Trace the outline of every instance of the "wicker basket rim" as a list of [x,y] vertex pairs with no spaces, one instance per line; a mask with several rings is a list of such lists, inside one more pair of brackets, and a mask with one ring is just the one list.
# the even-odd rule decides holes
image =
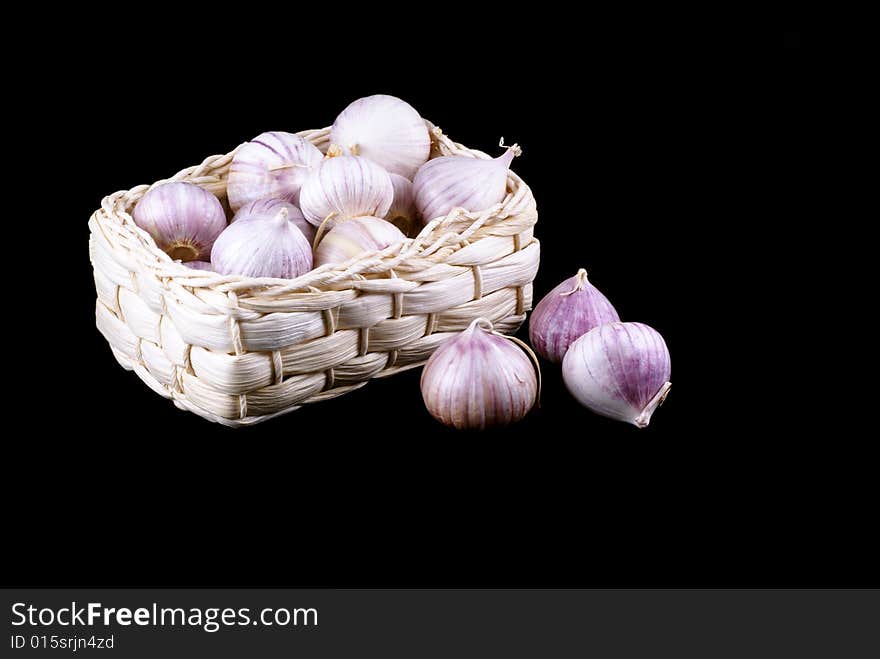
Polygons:
[[[234,156],[243,144],[225,154],[210,156],[197,165],[184,168],[171,177],[107,195],[91,218],[108,244],[124,246],[137,263],[163,281],[172,281],[189,289],[206,288],[233,296],[288,298],[350,288],[354,282],[363,281],[368,274],[389,273],[389,281],[398,278],[406,279],[405,273],[395,272],[395,268],[413,260],[441,262],[451,253],[488,235],[512,235],[534,224],[538,217],[531,190],[514,171],[508,171],[508,193],[502,202],[476,213],[454,208],[447,216],[431,219],[416,236],[378,251],[364,253],[346,262],[320,266],[295,279],[257,278],[194,270],[171,258],[158,247],[150,235],[134,223],[130,210],[148,190],[171,181],[187,181],[201,186],[219,196],[225,193],[225,177]],[[441,155],[457,155],[485,159],[493,156],[450,140],[439,128],[427,121],[432,140],[432,158]],[[320,129],[294,133],[326,151],[330,127]],[[499,234],[497,227],[503,223],[512,224]]]

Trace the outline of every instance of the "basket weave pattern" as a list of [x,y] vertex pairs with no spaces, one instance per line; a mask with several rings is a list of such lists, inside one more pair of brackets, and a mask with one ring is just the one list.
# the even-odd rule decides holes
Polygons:
[[[298,408],[303,404],[333,398],[366,384],[369,380],[423,364],[438,345],[481,315],[490,319],[499,331],[511,333],[523,323],[532,301],[532,284],[539,262],[539,243],[532,235],[538,212],[529,187],[511,171],[505,201],[477,214],[458,210],[428,223],[414,239],[337,264],[326,264],[294,280],[246,278],[193,270],[171,260],[133,220],[130,213],[150,186],[144,185],[107,196],[90,220],[90,252],[97,294],[96,323],[120,365],[135,372],[151,389],[183,408],[215,422],[233,426],[253,424]],[[225,181],[234,152],[213,157],[166,180],[193,182],[211,191],[225,204]],[[488,156],[451,141],[437,128],[431,127],[432,155]],[[330,129],[298,133],[325,153]]]

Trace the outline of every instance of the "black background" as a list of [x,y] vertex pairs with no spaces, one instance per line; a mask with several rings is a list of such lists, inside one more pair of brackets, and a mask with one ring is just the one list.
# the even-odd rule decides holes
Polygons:
[[[114,32],[112,50],[105,39],[74,39],[34,82],[34,109],[53,129],[34,138],[41,147],[63,134],[64,154],[58,163],[37,154],[42,171],[56,172],[52,192],[59,216],[45,288],[56,309],[30,340],[43,346],[39,356],[29,355],[20,407],[34,429],[15,433],[6,467],[22,573],[31,583],[207,586],[576,585],[635,586],[858,585],[878,581],[865,570],[869,470],[856,438],[807,436],[784,426],[789,413],[752,397],[766,382],[764,365],[741,355],[744,341],[761,323],[735,321],[738,302],[728,296],[732,199],[708,194],[734,165],[724,155],[730,95],[718,81],[728,67],[705,37],[670,18],[646,26],[614,21],[585,28],[559,16],[547,23],[522,18],[458,30],[444,15],[401,29],[373,24],[242,26],[233,43],[206,29],[174,28]],[[336,400],[311,406],[253,428],[232,431],[178,410],[119,367],[96,328],[86,221],[105,194],[164,177],[266,131],[325,127],[351,100],[373,93],[398,94],[457,141],[496,154],[499,136],[525,150],[513,165],[537,197],[542,258],[533,300],[584,266],[625,320],[645,322],[664,334],[672,356],[672,392],[644,432],[598,417],[577,405],[565,391],[557,367],[544,363],[542,406],[516,427],[480,434],[456,434],[433,421],[422,406],[416,371],[384,379]],[[46,196],[42,176],[25,181]],[[786,67],[798,66],[788,51]]]

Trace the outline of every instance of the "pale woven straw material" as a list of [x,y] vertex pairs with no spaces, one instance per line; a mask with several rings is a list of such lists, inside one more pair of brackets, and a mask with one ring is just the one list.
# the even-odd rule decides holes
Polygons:
[[[378,252],[366,253],[345,263],[324,265],[294,280],[244,278],[194,270],[171,260],[132,219],[130,212],[150,186],[144,185],[107,196],[90,220],[90,252],[97,292],[96,323],[120,365],[135,372],[154,391],[204,418],[230,426],[253,424],[296,409],[303,404],[336,397],[363,385],[371,379],[421,365],[441,343],[480,316],[490,319],[497,330],[512,334],[522,323],[532,303],[532,282],[539,266],[539,244],[532,234],[538,211],[529,187],[511,171],[505,201],[479,213],[454,212],[429,222],[417,237]],[[225,205],[225,182],[233,153],[215,156],[166,180],[193,182],[213,192]],[[461,155],[483,159],[489,156],[451,141],[432,126],[433,155]],[[298,133],[326,152],[329,129]]]

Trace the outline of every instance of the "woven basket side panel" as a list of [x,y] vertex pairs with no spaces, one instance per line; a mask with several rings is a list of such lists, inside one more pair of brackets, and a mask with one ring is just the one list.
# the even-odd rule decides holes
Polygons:
[[[190,353],[192,373],[218,392],[232,395],[249,394],[277,382],[280,368],[281,378],[347,368],[348,375],[343,380],[347,385],[355,381],[359,363],[365,380],[375,376],[380,370],[408,365],[426,358],[433,349],[433,342],[422,340],[438,333],[446,335],[464,330],[473,318],[483,316],[497,324],[500,331],[514,331],[525,319],[525,310],[531,306],[531,284],[526,284],[520,297],[516,288],[507,288],[482,298],[432,316],[422,315],[383,320],[373,327],[360,330],[337,330],[332,334],[273,352],[249,352],[239,355],[193,347]],[[381,360],[364,364],[358,359],[370,354],[383,356]],[[328,380],[340,380],[328,373]],[[516,313],[521,304],[522,312]]]
[[[212,420],[225,419],[234,421],[286,412],[302,404],[331,397],[333,388],[348,388],[369,379],[422,364],[442,342],[465,328],[474,317],[485,316],[494,322],[500,331],[513,332],[519,327],[532,303],[532,280],[538,264],[537,242],[521,253],[530,254],[530,267],[501,288],[462,303],[439,311],[387,318],[371,326],[355,329],[336,329],[328,334],[322,323],[319,337],[298,342],[279,351],[230,353],[191,345],[181,334],[172,314],[158,315],[127,286],[112,284],[101,268],[95,268],[96,289],[99,293],[96,312],[98,326],[125,367],[132,368],[153,389],[166,396],[188,400],[190,409]],[[224,347],[232,343],[229,319],[225,326],[217,325]],[[435,308],[431,295],[416,295],[416,308]],[[469,285],[472,299],[480,276],[472,273]],[[383,298],[388,296],[365,294],[357,299]],[[392,310],[395,302],[386,300],[380,306]],[[397,303],[397,308],[402,312],[408,305]],[[110,268],[118,277],[124,271]],[[131,276],[121,282],[132,284]],[[336,316],[344,317],[341,308]],[[367,309],[378,305],[367,303]]]
[[[243,415],[270,415],[307,402],[330,389],[423,363],[443,340],[464,329],[474,317],[487,316],[502,331],[514,332],[525,319],[525,313],[531,306],[531,283],[538,265],[538,244],[534,243],[520,253],[529,254],[530,267],[526,269],[513,268],[510,272],[521,273],[507,281],[505,287],[499,289],[494,280],[489,295],[479,291],[480,275],[471,270],[470,299],[454,306],[433,302],[431,294],[415,298],[418,308],[425,308],[427,313],[401,315],[409,308],[408,298],[428,283],[410,293],[398,293],[399,300],[388,303],[384,294],[362,294],[361,300],[379,299],[393,315],[372,325],[355,329],[338,328],[321,338],[302,342],[271,354],[256,352],[234,355],[194,347],[192,351],[192,373],[183,378],[183,388],[191,402],[215,416],[232,419]],[[347,377],[341,379],[336,372],[343,367]],[[362,361],[368,354],[376,355],[377,359]],[[460,291],[458,285],[445,291]]]
[[[190,409],[212,420],[243,421],[249,417],[262,417],[288,411],[301,404],[330,397],[327,388],[346,388],[369,379],[423,363],[443,340],[464,328],[473,317],[484,316],[495,322],[500,331],[515,332],[531,305],[531,285],[538,263],[538,245],[534,241],[526,248],[501,259],[494,268],[468,268],[467,295],[462,295],[461,275],[423,285],[410,293],[400,293],[396,302],[387,295],[363,295],[335,309],[335,317],[357,325],[357,319],[373,320],[377,309],[382,317],[401,311],[399,318],[387,317],[372,325],[350,329],[339,327],[328,335],[324,314],[245,314],[239,324],[240,351],[244,345],[256,350],[233,355],[227,352],[236,343],[229,316],[194,314],[199,329],[188,328],[186,311],[176,314],[178,307],[162,298],[148,305],[149,296],[139,296],[138,278],[117,265],[103,269],[96,264],[95,276],[97,295],[96,322],[122,365],[133,369],[151,388],[165,396],[188,400]],[[506,272],[504,259],[520,260],[525,253],[528,269],[512,268],[519,275],[504,282],[491,271]],[[260,352],[262,345],[276,345],[273,337],[285,334],[297,342],[280,350]],[[278,317],[305,316],[295,327],[307,327],[309,332],[294,333]],[[402,312],[411,308],[427,312],[403,316]],[[167,314],[157,314],[153,309],[165,305]],[[449,308],[449,302],[472,298]],[[261,323],[270,329],[261,333]]]

